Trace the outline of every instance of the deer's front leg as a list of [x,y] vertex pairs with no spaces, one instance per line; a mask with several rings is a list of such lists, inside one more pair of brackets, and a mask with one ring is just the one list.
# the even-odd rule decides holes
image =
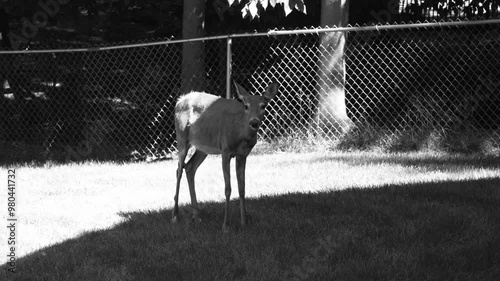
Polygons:
[[225,209],[224,219],[222,229],[225,233],[229,231],[228,224],[228,219],[229,207],[231,191],[230,178],[230,162],[231,158],[229,154],[222,153],[222,168],[224,177],[225,187],[225,194],[226,198]]
[[246,217],[245,196],[245,174],[246,160],[246,156],[237,156],[236,159],[236,172],[238,184],[238,188],[240,200],[240,213],[241,217],[240,219],[241,225],[243,228],[246,224]]

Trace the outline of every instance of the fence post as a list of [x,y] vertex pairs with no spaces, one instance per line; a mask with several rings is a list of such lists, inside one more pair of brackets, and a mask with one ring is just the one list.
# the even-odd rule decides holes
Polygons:
[[227,38],[227,57],[226,76],[226,97],[227,99],[231,99],[231,75],[232,57],[232,49],[231,51],[232,43],[232,39],[229,35]]

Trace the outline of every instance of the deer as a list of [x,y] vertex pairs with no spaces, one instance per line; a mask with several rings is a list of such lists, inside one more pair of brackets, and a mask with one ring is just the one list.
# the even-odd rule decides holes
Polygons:
[[[264,119],[266,106],[277,94],[279,85],[275,83],[269,84],[262,96],[251,94],[234,81],[237,95],[241,102],[234,99],[226,99],[203,92],[191,92],[180,97],[176,103],[174,113],[178,155],[178,165],[176,173],[176,187],[172,217],[174,223],[179,221],[179,209],[178,204],[180,184],[183,173],[185,169],[191,200],[192,219],[200,221],[194,181],[196,171],[206,158],[208,154],[220,154],[222,159],[222,168],[225,187],[225,202],[224,217],[222,229],[225,233],[229,231],[228,218],[231,191],[230,174],[230,162],[232,158],[236,158],[236,176],[238,185],[240,208],[240,224],[243,229],[247,223],[245,200],[245,171],[247,157],[257,142],[257,133]],[[187,163],[185,162],[190,146],[196,149]]]

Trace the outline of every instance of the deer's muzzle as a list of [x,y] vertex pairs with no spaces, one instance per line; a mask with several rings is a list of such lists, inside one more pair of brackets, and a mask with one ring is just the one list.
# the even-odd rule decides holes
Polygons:
[[256,119],[252,119],[251,121],[250,119],[249,125],[252,130],[258,130],[261,124],[260,120]]

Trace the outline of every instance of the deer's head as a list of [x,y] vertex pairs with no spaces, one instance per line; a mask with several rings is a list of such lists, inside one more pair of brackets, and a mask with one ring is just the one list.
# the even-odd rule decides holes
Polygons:
[[260,127],[264,118],[265,108],[271,99],[277,94],[278,88],[278,83],[271,83],[266,89],[262,96],[252,95],[249,93],[242,87],[236,83],[235,84],[237,94],[240,100],[241,99],[244,106],[245,114],[248,121],[249,129],[256,132]]

